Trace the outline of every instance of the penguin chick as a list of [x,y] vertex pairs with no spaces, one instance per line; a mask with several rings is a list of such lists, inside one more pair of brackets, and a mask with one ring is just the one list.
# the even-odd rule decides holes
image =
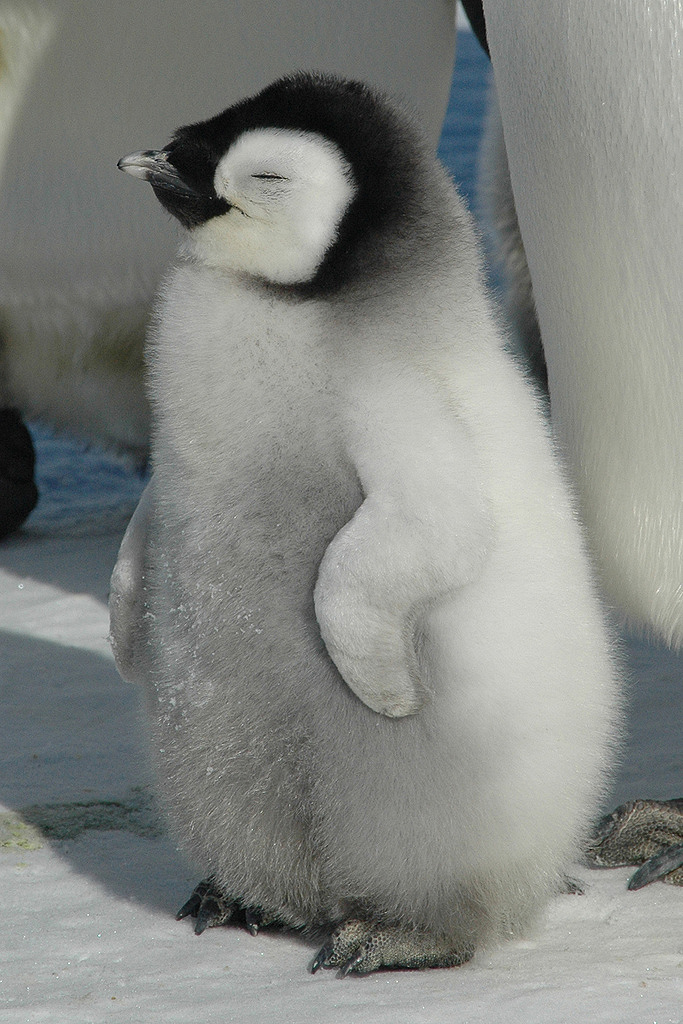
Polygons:
[[126,156],[121,169],[149,181],[162,204],[188,229],[177,263],[162,288],[148,345],[149,391],[154,417],[153,480],[124,540],[112,583],[112,642],[122,674],[143,684],[159,783],[176,835],[206,877],[178,916],[196,915],[197,929],[242,917],[253,932],[264,921],[331,934],[312,964],[360,973],[383,967],[451,966],[465,962],[478,946],[527,927],[580,851],[599,800],[618,715],[618,675],[570,498],[532,389],[507,354],[484,290],[473,224],[452,184],[407,115],[360,83],[298,73],[205,122],[180,129],[165,149]]

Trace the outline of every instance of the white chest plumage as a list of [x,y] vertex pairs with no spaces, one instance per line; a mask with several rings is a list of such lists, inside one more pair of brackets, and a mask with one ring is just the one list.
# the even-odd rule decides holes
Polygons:
[[316,419],[322,395],[330,384],[330,351],[326,342],[325,317],[316,302],[284,301],[265,287],[227,274],[186,263],[174,271],[166,286],[159,315],[161,325],[151,338],[151,390],[162,429],[170,431],[179,449],[200,439],[218,453],[227,444],[235,455],[244,450],[246,460],[253,456],[248,447],[261,448],[273,433],[283,433],[294,447],[298,437],[285,434],[292,424]]
[[[156,487],[169,498],[162,529],[173,535],[181,518],[188,537],[194,536],[203,551],[193,551],[191,543],[179,556],[188,558],[188,572],[196,571],[196,558],[225,559],[233,576],[247,576],[256,601],[270,605],[274,575],[287,587],[295,578],[299,587],[312,589],[317,563],[331,538],[361,502],[356,475],[342,449],[339,404],[325,315],[316,302],[284,301],[258,284],[250,284],[225,273],[184,263],[170,277],[159,313],[160,325],[150,341],[150,394],[157,424],[154,457]],[[275,550],[277,567],[264,568]],[[212,536],[208,549],[202,538]]]

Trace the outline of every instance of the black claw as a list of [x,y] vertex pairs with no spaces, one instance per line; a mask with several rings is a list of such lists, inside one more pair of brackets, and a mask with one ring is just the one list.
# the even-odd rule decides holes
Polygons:
[[662,878],[683,865],[683,843],[675,846],[665,848],[645,862],[634,874],[628,882],[628,889],[634,891],[642,888],[650,883]]
[[201,935],[216,917],[220,913],[218,905],[215,900],[210,898],[204,900],[196,916],[196,924],[194,929],[195,935]]
[[204,900],[211,888],[211,883],[208,879],[202,881],[197,885],[189,898],[176,914],[176,920],[181,920],[188,916],[195,918],[197,917]]
[[363,951],[350,959],[340,968],[339,974],[341,978],[347,977],[350,973],[354,971],[358,964],[362,961],[364,955]]
[[181,920],[189,916],[193,917],[193,918],[197,916],[201,903],[201,899],[195,891],[186,902],[178,911],[176,915],[176,920]]
[[332,947],[326,945],[322,947],[316,955],[311,965],[310,970],[312,974],[316,973],[320,967],[327,967],[327,961],[332,951]]
[[197,916],[197,922],[194,930],[196,935],[202,934],[207,928],[228,923],[232,916],[232,908],[220,896],[209,893],[203,900]]
[[262,912],[256,909],[250,908],[245,911],[245,926],[252,936],[257,936],[260,930],[263,920],[263,916]]
[[209,927],[226,923],[231,919],[235,904],[225,898],[217,887],[212,879],[206,879],[198,884],[188,900],[176,914],[176,919],[181,920],[188,916],[196,919],[195,934],[200,935]]
[[[372,950],[372,939],[364,942],[360,949],[344,964],[340,970],[340,977],[344,978],[356,970],[366,957]],[[367,970],[359,970],[358,973],[367,973]]]

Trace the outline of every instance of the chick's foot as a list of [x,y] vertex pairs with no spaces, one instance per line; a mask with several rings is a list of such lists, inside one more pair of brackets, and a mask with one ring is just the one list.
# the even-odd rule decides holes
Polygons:
[[470,960],[474,952],[473,948],[465,947],[455,948],[450,940],[437,938],[421,931],[393,926],[385,926],[366,921],[353,919],[347,921],[333,933],[329,941],[317,954],[311,966],[312,974],[320,968],[337,968],[343,977],[351,973],[366,974],[381,968],[410,969],[459,966]]

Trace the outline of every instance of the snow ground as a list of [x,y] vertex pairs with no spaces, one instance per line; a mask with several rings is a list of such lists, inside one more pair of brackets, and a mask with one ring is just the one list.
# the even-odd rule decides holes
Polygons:
[[[36,430],[42,500],[23,532],[0,546],[0,875],[5,910],[0,947],[0,1021],[88,1024],[119,1020],[131,1024],[184,1024],[188,1021],[311,1024],[679,1024],[683,1021],[683,890],[659,883],[633,894],[626,891],[627,870],[593,871],[577,865],[575,873],[586,885],[586,895],[556,898],[532,935],[478,955],[458,970],[390,973],[340,980],[331,972],[306,973],[315,949],[294,935],[267,933],[256,938],[232,928],[215,929],[196,939],[188,922],[176,923],[172,917],[199,877],[179,857],[155,818],[134,689],[118,680],[106,638],[108,581],[123,530],[144,483],[114,458]],[[628,739],[609,805],[638,796],[663,798],[683,795],[683,658],[651,644],[629,641],[627,651],[632,696]],[[461,33],[456,87],[441,151],[470,195],[485,68],[471,37]]]

